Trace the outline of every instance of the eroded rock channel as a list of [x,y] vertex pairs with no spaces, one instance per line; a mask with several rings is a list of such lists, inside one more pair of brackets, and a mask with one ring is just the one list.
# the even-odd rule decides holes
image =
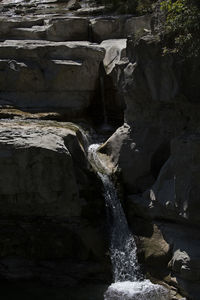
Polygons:
[[[1,286],[5,300],[13,299],[13,294],[18,293],[22,300],[26,298],[73,299],[78,300],[103,299],[106,290],[105,299],[172,299],[183,299],[200,300],[199,177],[200,162],[199,83],[199,61],[180,62],[175,55],[162,56],[162,40],[156,30],[152,15],[141,16],[109,14],[102,5],[95,5],[89,1],[26,1],[2,0],[0,4],[0,214],[0,268]],[[109,286],[113,281],[110,242],[103,187],[107,186],[114,188],[115,200],[122,204],[126,226],[133,245],[142,278],[139,285],[128,282]],[[99,177],[88,158],[88,145],[100,142],[96,153],[109,171],[109,177]],[[158,287],[159,295],[142,298],[135,293],[142,289],[148,292],[148,285]],[[167,296],[161,293],[167,290]],[[28,290],[24,289],[25,281]]]

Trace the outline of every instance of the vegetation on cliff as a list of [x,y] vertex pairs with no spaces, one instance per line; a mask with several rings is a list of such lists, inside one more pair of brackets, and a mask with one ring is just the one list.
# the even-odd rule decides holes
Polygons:
[[167,42],[164,52],[170,52],[177,53],[183,56],[188,57],[197,57],[200,52],[200,37],[199,33],[200,29],[200,4],[199,0],[178,0],[174,1],[170,0],[166,0],[161,2],[161,10],[165,12],[166,16],[165,25],[165,33],[167,38]]

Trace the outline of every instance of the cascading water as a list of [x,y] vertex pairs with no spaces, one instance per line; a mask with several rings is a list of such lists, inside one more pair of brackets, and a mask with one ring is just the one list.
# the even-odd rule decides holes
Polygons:
[[106,209],[107,213],[110,237],[110,255],[112,264],[114,284],[109,287],[104,296],[104,300],[169,300],[170,298],[168,290],[157,284],[153,284],[148,280],[144,280],[140,270],[137,258],[136,247],[135,241],[129,229],[125,215],[117,194],[116,189],[109,175],[109,170],[97,154],[97,150],[100,145],[98,144],[89,145],[88,153],[88,157],[91,164],[103,183]]
[[116,190],[113,184],[108,175],[98,173],[99,177],[100,177],[104,187],[105,204],[107,209],[108,221],[109,228],[110,234],[110,252],[111,260],[113,268],[113,276],[115,282],[128,280],[133,281],[137,281],[141,279],[141,276],[139,270],[139,265],[137,260],[136,249],[136,245],[134,239],[129,230],[126,218],[120,202],[118,198]]

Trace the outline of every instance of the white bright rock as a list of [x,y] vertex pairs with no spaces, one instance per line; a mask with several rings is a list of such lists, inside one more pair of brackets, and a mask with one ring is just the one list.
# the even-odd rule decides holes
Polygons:
[[104,295],[104,300],[170,300],[170,295],[169,290],[168,290],[162,286],[157,284],[153,284],[148,280],[143,280],[145,281],[137,282],[129,282],[131,281],[120,282],[114,283],[110,285]]

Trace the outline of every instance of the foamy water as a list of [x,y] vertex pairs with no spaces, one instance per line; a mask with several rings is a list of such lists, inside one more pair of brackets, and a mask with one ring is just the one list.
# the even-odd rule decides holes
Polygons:
[[123,282],[119,282],[111,284],[107,290],[104,295],[104,299],[107,300],[170,300],[170,295],[169,290],[168,290],[162,286],[157,284],[153,284],[148,280],[143,280],[145,281],[137,282],[133,282],[127,281]]

